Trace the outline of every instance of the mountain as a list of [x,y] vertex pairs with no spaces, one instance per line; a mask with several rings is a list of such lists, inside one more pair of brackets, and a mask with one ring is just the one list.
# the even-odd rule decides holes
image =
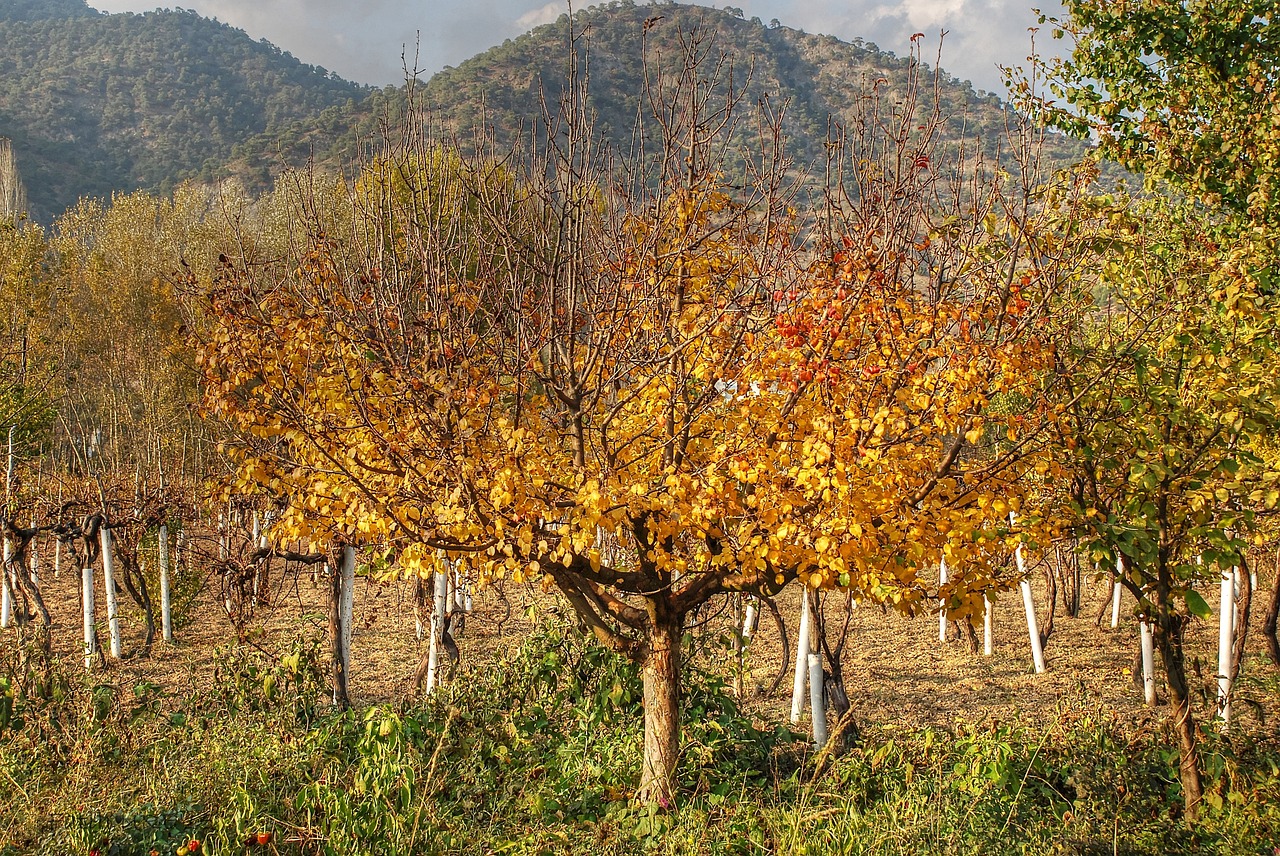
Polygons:
[[[749,149],[757,129],[748,112],[764,100],[782,115],[789,154],[800,169],[821,170],[832,119],[848,128],[857,123],[872,91],[881,94],[880,109],[890,109],[906,95],[911,62],[860,40],[847,42],[745,17],[740,10],[681,5],[669,2],[641,6],[627,0],[616,0],[575,13],[572,23],[567,15],[445,70],[419,85],[414,98],[427,111],[427,124],[462,141],[471,138],[478,125],[485,124],[501,144],[538,125],[542,101],[555,105],[564,91],[571,43],[589,77],[589,104],[596,114],[596,132],[622,150],[632,147],[638,96],[644,89],[646,55],[651,68],[670,74],[683,57],[682,46],[695,32],[708,59],[704,72],[723,56],[733,72],[725,75],[738,89],[744,113],[734,142]],[[404,91],[386,91],[362,105],[355,115],[331,110],[315,122],[306,122],[245,142],[228,172],[242,175],[250,164],[270,163],[276,169],[308,159],[332,166],[351,162],[359,135],[375,133],[381,117],[394,129],[405,108]],[[938,74],[937,101],[943,119],[939,144],[942,153],[954,155],[963,139],[971,152],[976,140],[988,155],[1008,154],[1005,138],[1011,109],[999,98],[942,72]],[[1080,143],[1056,135],[1045,141],[1046,154],[1056,163],[1077,159],[1084,150]],[[923,115],[935,99],[931,81],[926,80],[919,93]]]
[[[112,191],[145,188],[164,191],[185,178],[213,178],[232,157],[236,144],[340,106],[353,114],[372,91],[296,59],[231,27],[182,10],[134,14],[100,14],[80,0],[0,0],[0,137],[11,138],[18,169],[27,188],[33,218],[46,221],[84,196],[109,196]],[[260,169],[257,180],[269,179]]]
[[[142,187],[163,192],[182,180],[237,178],[252,190],[266,189],[280,169],[311,163],[326,169],[347,169],[388,129],[393,136],[404,125],[410,99],[405,88],[370,89],[342,80],[230,27],[183,10],[101,15],[78,0],[0,0],[0,137],[10,137],[35,218],[46,221],[83,197]],[[537,125],[543,99],[555,105],[564,90],[571,45],[590,80],[589,97],[597,133],[624,151],[632,145],[638,93],[643,92],[646,68],[671,73],[692,33],[713,62],[723,56],[732,81],[746,109],[764,102],[783,114],[788,153],[800,169],[820,170],[832,121],[851,127],[875,90],[884,110],[906,96],[909,61],[860,40],[847,42],[745,17],[738,9],[615,1],[563,17],[414,84],[413,104],[426,108],[429,127],[465,140],[482,123],[503,143]],[[962,140],[995,154],[1004,136],[1010,109],[999,98],[940,72],[936,100],[944,118],[940,149],[954,153]],[[1054,159],[1074,159],[1084,150],[1079,143],[1055,136],[1046,145]],[[745,115],[734,142],[750,148],[755,127]],[[925,111],[935,98],[928,84],[919,93]]]
[[0,22],[41,20],[80,17],[96,17],[102,14],[87,6],[82,0],[6,0],[0,7]]

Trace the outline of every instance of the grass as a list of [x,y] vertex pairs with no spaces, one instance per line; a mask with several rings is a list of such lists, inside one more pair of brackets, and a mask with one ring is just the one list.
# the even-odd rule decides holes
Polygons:
[[[865,728],[862,743],[814,779],[808,742],[782,724],[757,720],[737,707],[720,675],[694,670],[686,680],[681,810],[667,814],[636,806],[629,799],[639,777],[640,691],[635,669],[567,629],[545,624],[501,664],[448,685],[422,704],[335,711],[326,708],[316,645],[300,644],[278,662],[252,651],[224,651],[214,688],[195,695],[146,683],[125,687],[100,683],[31,652],[7,654],[0,681],[0,810],[8,854],[172,854],[196,839],[205,853],[378,854],[614,854],[1181,853],[1270,854],[1280,839],[1280,738],[1264,729],[1203,736],[1210,803],[1195,826],[1180,819],[1175,749],[1164,734],[1113,716],[1061,712],[1034,722],[923,728],[887,724]],[[1254,680],[1255,697],[1278,697],[1266,674]]]

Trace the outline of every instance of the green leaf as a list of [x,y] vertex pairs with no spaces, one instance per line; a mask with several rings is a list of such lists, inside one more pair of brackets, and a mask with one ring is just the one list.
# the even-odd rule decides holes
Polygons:
[[1211,615],[1211,609],[1203,597],[1193,590],[1186,591],[1186,600],[1189,612],[1193,615],[1202,619],[1208,619]]

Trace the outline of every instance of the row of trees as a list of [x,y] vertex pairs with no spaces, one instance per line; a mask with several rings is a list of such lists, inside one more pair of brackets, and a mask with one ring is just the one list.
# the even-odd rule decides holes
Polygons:
[[[540,579],[559,590],[603,643],[641,664],[646,716],[641,799],[669,805],[678,750],[680,641],[688,614],[713,597],[745,591],[768,597],[795,580],[812,590],[838,589],[915,614],[941,598],[954,618],[981,617],[986,597],[1018,583],[1004,560],[1018,543],[1034,550],[1066,531],[1088,538],[1088,558],[1120,577],[1153,627],[1168,679],[1187,807],[1194,812],[1202,791],[1181,642],[1185,621],[1206,608],[1193,589],[1241,563],[1248,536],[1276,503],[1278,472],[1265,440],[1276,424],[1275,340],[1263,245],[1222,241],[1227,224],[1212,211],[1159,196],[1140,202],[1095,193],[1088,170],[1051,177],[1037,173],[1034,130],[1023,128],[999,165],[964,156],[943,163],[932,146],[941,115],[918,108],[930,81],[917,63],[911,87],[891,102],[869,91],[850,125],[833,134],[819,194],[782,155],[782,117],[744,110],[706,45],[692,37],[679,65],[652,68],[641,129],[658,141],[657,153],[626,161],[599,145],[576,75],[532,150],[475,157],[413,137],[367,168],[343,200],[309,184],[298,239],[281,258],[246,252],[225,265],[195,318],[206,411],[231,427],[236,491],[267,493],[281,503],[280,537],[387,546],[399,571],[419,575],[461,561],[483,582]],[[722,145],[750,114],[761,148],[749,153]],[[950,572],[940,588],[928,572],[943,560]],[[720,176],[745,174],[748,186],[725,187]]]
[[[747,593],[767,600],[792,583],[918,614],[942,601],[951,619],[979,621],[990,597],[1020,582],[1014,549],[1036,553],[1067,534],[1086,540],[1084,559],[1131,590],[1162,654],[1188,811],[1201,800],[1200,762],[1180,640],[1191,616],[1208,612],[1196,589],[1238,566],[1278,500],[1276,339],[1266,207],[1227,204],[1221,188],[1159,147],[1179,136],[1143,124],[1144,150],[1195,199],[1099,193],[1090,167],[1051,176],[1040,171],[1035,127],[1019,125],[996,160],[954,145],[938,153],[938,83],[914,56],[909,85],[891,96],[871,86],[829,138],[826,162],[807,170],[785,158],[786,113],[743,106],[728,66],[694,33],[677,61],[650,65],[634,158],[601,144],[578,69],[524,149],[438,144],[420,127],[393,142],[350,183],[297,173],[256,202],[233,193],[184,190],[165,203],[140,195],[68,212],[50,239],[29,228],[4,231],[4,288],[15,295],[9,330],[12,423],[27,431],[26,456],[63,478],[140,484],[192,474],[215,477],[218,506],[232,493],[274,513],[270,550],[335,566],[356,547],[383,553],[390,574],[424,577],[462,565],[481,585],[534,581],[559,591],[600,641],[642,667],[646,743],[639,799],[672,805],[679,744],[679,681],[686,616],[713,599]],[[1076,62],[1055,72],[1082,112],[1063,114],[1024,84],[1023,99],[1067,125],[1102,116],[1101,141],[1123,140],[1111,101],[1089,101],[1086,79],[1120,72]],[[1081,51],[1125,21],[1073,8]],[[756,149],[739,148],[740,124],[753,128]],[[187,406],[199,394],[206,425]]]

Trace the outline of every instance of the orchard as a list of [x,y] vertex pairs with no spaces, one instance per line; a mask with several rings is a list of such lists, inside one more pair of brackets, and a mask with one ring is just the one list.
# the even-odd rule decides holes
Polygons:
[[[8,427],[0,645],[0,832],[13,852],[153,853],[662,852],[1259,852],[1280,840],[1277,714],[1280,373],[1270,200],[1275,46],[1268,11],[1141,1],[1121,14],[1089,0],[1047,25],[1076,44],[1068,60],[1043,68],[1057,101],[1020,79],[1002,153],[937,146],[946,116],[914,40],[905,87],[868,89],[854,123],[832,128],[824,164],[794,164],[784,155],[785,117],[737,100],[731,71],[695,31],[678,59],[653,57],[642,144],[625,154],[601,144],[579,68],[541,126],[512,149],[421,132],[390,139],[346,177],[290,172],[257,199],[229,184],[81,203],[49,229],[0,222],[0,285],[6,304],[0,423]],[[1094,137],[1097,157],[1054,172],[1037,155],[1049,124]],[[1118,160],[1142,192],[1099,179],[1099,158]],[[757,150],[728,143],[750,125]]]

